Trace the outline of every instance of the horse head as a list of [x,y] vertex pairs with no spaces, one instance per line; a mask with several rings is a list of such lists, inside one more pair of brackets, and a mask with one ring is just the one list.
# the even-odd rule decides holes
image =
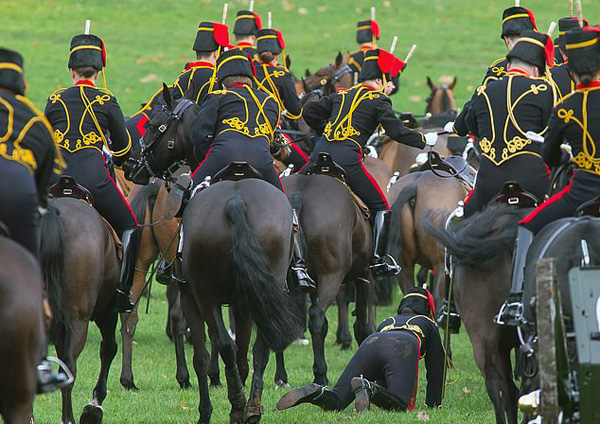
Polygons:
[[150,177],[169,178],[174,170],[179,167],[180,162],[187,160],[192,168],[196,160],[193,154],[193,150],[189,136],[189,130],[192,121],[197,114],[199,107],[191,98],[194,90],[192,82],[183,98],[177,100],[173,99],[167,86],[163,83],[163,93],[164,105],[152,118],[147,125],[147,131],[143,138],[141,156],[139,160],[141,167],[135,175],[133,181],[139,184],[147,183]]
[[347,59],[339,51],[334,64],[330,64],[317,70],[314,74],[310,75],[307,70],[307,74],[303,79],[304,92],[307,93],[319,89],[326,95],[333,94],[337,88],[348,88],[352,86],[352,71],[347,63]]
[[444,84],[437,86],[433,83],[429,75],[427,78],[427,84],[430,89],[430,94],[426,101],[427,105],[426,112],[435,115],[451,110],[456,110],[455,101],[453,93],[453,90],[457,82],[457,77],[454,77],[453,81],[449,84]]

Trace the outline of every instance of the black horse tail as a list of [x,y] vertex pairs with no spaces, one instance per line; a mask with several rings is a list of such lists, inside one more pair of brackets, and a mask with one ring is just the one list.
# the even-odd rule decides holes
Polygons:
[[138,223],[144,224],[147,206],[150,205],[150,209],[152,210],[155,201],[162,184],[159,180],[155,180],[138,191],[130,203],[131,208],[135,216]]
[[46,283],[49,301],[53,316],[53,326],[69,322],[68,309],[63,303],[63,297],[62,292],[66,279],[64,251],[65,229],[63,224],[60,218],[60,214],[57,208],[49,203],[47,211],[41,218],[40,225],[40,230],[42,235],[40,246],[40,256],[43,275]]
[[276,351],[280,351],[286,348],[296,337],[298,333],[299,321],[290,297],[278,284],[270,272],[268,259],[255,234],[246,219],[246,208],[244,199],[237,194],[226,203],[225,210],[233,225],[233,244],[231,252],[235,270],[236,286],[239,302],[237,306],[242,315],[252,318],[259,330],[259,334],[270,348]]
[[519,220],[523,217],[523,209],[519,209],[503,204],[490,204],[483,211],[472,216],[452,228],[444,228],[443,226],[446,221],[443,216],[440,221],[441,227],[435,226],[432,214],[423,217],[423,226],[428,233],[447,247],[448,251],[458,263],[469,265],[476,265],[484,262],[506,250],[510,250],[514,245]]

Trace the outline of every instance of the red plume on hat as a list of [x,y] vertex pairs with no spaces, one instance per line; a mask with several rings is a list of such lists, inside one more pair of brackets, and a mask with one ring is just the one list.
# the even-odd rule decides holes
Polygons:
[[427,300],[430,310],[432,317],[435,317],[436,315],[434,299],[431,293],[426,289],[425,288],[427,295]]
[[546,62],[549,67],[552,67],[554,63],[555,57],[555,49],[553,41],[551,37],[547,35],[546,34],[545,54]]
[[274,30],[276,33],[279,44],[282,50],[284,50],[286,47],[286,45],[281,32],[278,30]]
[[[590,31],[598,33],[600,36],[600,25],[596,26],[586,26],[582,29],[585,31]],[[587,24],[587,21],[586,22]]]
[[379,38],[380,34],[380,27],[377,21],[373,20],[370,21],[371,26],[371,30],[373,34],[375,37]]
[[105,46],[104,42],[100,37],[101,45],[101,50],[103,66],[106,67],[107,61],[107,55]]
[[533,12],[528,9],[525,8],[525,10],[529,16],[530,19],[533,26],[536,31],[538,30],[535,19],[533,13]]
[[255,12],[253,12],[253,14],[255,18],[255,23],[258,30],[262,29],[262,22],[260,16]]
[[393,78],[403,71],[407,64],[395,56],[394,59],[391,72],[391,77]]
[[223,47],[229,46],[229,34],[227,25],[216,23],[212,23],[214,31],[214,39],[216,43]]
[[382,49],[378,49],[379,53],[378,60],[378,64],[379,68],[384,74],[388,74],[392,72],[395,58],[392,54]]

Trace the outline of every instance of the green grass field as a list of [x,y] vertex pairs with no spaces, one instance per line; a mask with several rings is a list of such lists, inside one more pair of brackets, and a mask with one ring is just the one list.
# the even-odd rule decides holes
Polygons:
[[[0,45],[20,51],[26,57],[25,72],[29,88],[28,95],[40,108],[44,107],[46,97],[56,89],[71,84],[66,67],[71,36],[82,32],[85,19],[92,19],[92,32],[104,38],[108,52],[107,85],[117,95],[125,114],[131,114],[159,88],[162,81],[173,82],[185,63],[194,58],[191,48],[199,20],[220,20],[222,2],[206,0],[181,0],[176,2],[153,0],[89,0],[85,2],[66,0],[1,0]],[[423,113],[428,90],[424,83],[428,74],[436,81],[443,75],[459,77],[455,92],[458,107],[463,104],[480,81],[488,64],[506,52],[499,37],[501,12],[512,2],[495,0],[376,0],[371,3],[358,0],[328,1],[306,0],[257,0],[256,9],[266,19],[266,12],[272,10],[274,27],[282,30],[288,45],[287,53],[293,58],[292,70],[299,75],[333,61],[337,51],[355,50],[354,29],[357,20],[368,18],[370,5],[377,6],[377,18],[382,28],[381,46],[388,48],[394,35],[400,36],[397,53],[402,58],[414,42],[418,48],[402,79],[402,88],[394,98],[395,109]],[[120,350],[114,363],[109,380],[109,394],[105,404],[105,423],[184,423],[197,421],[198,398],[196,378],[192,371],[193,390],[181,391],[175,380],[174,350],[165,335],[166,305],[164,289],[155,287],[149,315],[140,314],[134,354],[134,372],[140,392],[127,392],[119,386]],[[417,410],[404,414],[391,414],[376,410],[357,417],[350,407],[342,413],[324,413],[313,407],[303,406],[284,412],[273,411],[275,404],[283,392],[275,389],[272,381],[274,357],[267,370],[264,398],[265,423],[336,423],[340,422],[399,423],[426,421],[437,423],[493,423],[493,415],[483,382],[472,358],[471,346],[464,332],[454,339],[455,362],[459,372],[452,374],[442,410],[430,411],[423,408],[425,372],[422,368]],[[99,334],[92,325],[87,345],[79,361],[78,378],[73,394],[76,415],[90,397],[99,367]],[[296,387],[312,381],[312,353],[310,347],[292,346],[286,355],[291,386]],[[523,0],[523,5],[535,11],[540,29],[545,30],[550,22],[568,13],[568,2],[564,0]],[[330,378],[334,382],[353,353],[334,346],[336,315],[334,307],[329,311],[330,327],[326,351]],[[60,394],[38,396],[35,406],[36,423],[54,423],[60,420]],[[227,423],[229,410],[225,388],[211,390],[214,409],[213,423]],[[600,3],[596,0],[583,0],[585,14],[594,24],[600,14]],[[235,11],[248,5],[248,1],[230,1],[228,24],[232,25]],[[395,306],[378,310],[379,319],[392,315]],[[188,346],[188,361],[192,352]]]

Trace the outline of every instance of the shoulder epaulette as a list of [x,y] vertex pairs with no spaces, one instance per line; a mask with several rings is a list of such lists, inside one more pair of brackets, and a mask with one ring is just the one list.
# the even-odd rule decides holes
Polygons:
[[209,94],[220,95],[224,95],[228,93],[228,91],[226,90],[217,90],[213,91]]
[[490,66],[490,67],[494,66],[503,61],[507,58],[505,57],[501,57],[503,58],[500,58],[494,61]]
[[64,88],[60,88],[56,90],[52,93],[51,94],[49,97],[53,96],[54,95],[58,94],[66,90],[68,88],[66,87],[62,87]]

